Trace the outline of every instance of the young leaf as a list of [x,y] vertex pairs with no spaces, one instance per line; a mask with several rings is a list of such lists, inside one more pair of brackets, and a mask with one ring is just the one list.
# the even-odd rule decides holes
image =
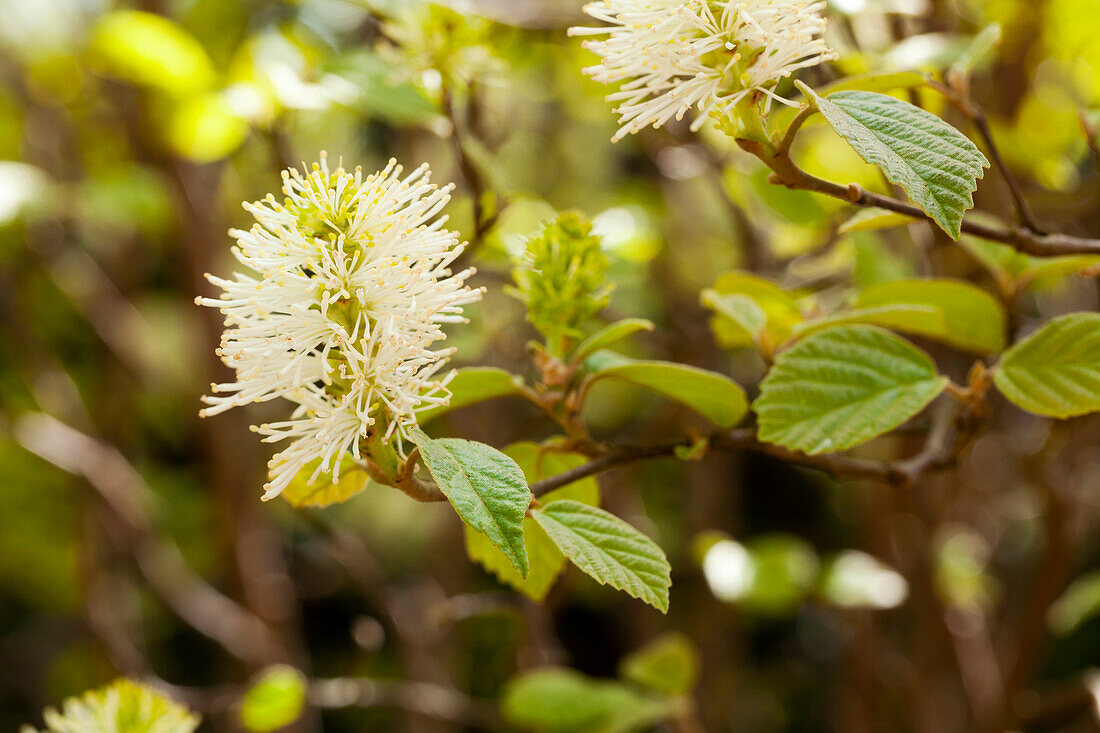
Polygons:
[[1047,614],[1047,624],[1051,631],[1059,636],[1067,636],[1084,623],[1100,612],[1100,571],[1092,571],[1074,580],[1064,592],[1051,606]]
[[937,375],[935,365],[927,355],[899,337],[874,326],[837,326],[814,334],[781,354],[761,385],[761,392],[753,406],[759,417],[759,436],[761,440],[810,454],[839,451],[861,444],[896,427],[918,413],[945,388],[948,380]]
[[987,65],[995,56],[995,52],[1003,37],[1002,29],[999,23],[992,23],[985,26],[972,38],[964,51],[951,67],[950,73],[968,75],[975,69]]
[[512,563],[521,576],[526,577],[528,573],[528,559],[523,539],[522,521],[530,503],[531,495],[523,473],[514,460],[490,446],[476,442],[450,438],[434,440],[415,427],[410,433],[410,437],[420,450],[421,458],[434,480],[465,523],[485,535]]
[[264,670],[252,686],[245,694],[241,703],[241,722],[247,730],[259,733],[266,733],[285,727],[299,718],[305,702],[307,682],[302,673],[293,667],[285,665],[275,665]]
[[[529,572],[525,579],[518,573],[506,556],[491,543],[486,536],[466,526],[465,531],[467,554],[483,566],[501,581],[539,602],[543,600],[565,565],[565,556],[532,518],[526,516],[523,521],[523,537],[529,560]],[[558,452],[531,442],[520,442],[505,448],[503,452],[517,462],[529,483],[564,472],[585,462],[586,458],[580,454]],[[551,492],[540,498],[542,504],[568,499],[595,506],[599,504],[599,488],[594,477],[588,477]]]
[[509,396],[518,394],[519,378],[502,369],[491,367],[471,367],[458,370],[447,386],[452,395],[447,405],[437,405],[418,412],[418,420],[421,424],[456,409],[490,399]]
[[1006,351],[994,372],[994,383],[1007,399],[1021,408],[1040,415],[1063,419],[1100,410],[1100,313],[1075,313],[1053,319],[1042,326],[1039,330]]
[[636,385],[688,406],[719,427],[725,428],[732,427],[742,420],[748,411],[748,403],[743,389],[735,382],[724,375],[677,363],[657,361],[630,361],[623,359],[619,363],[608,366],[592,374],[592,382],[602,379],[616,379]]
[[984,266],[998,281],[1010,284],[1014,290],[1023,291],[1056,286],[1064,278],[1100,265],[1100,255],[1070,255],[1054,257],[1033,257],[1025,254],[1008,245],[963,235],[959,243]]
[[700,665],[699,654],[691,640],[682,633],[670,632],[659,637],[642,648],[635,651],[622,660],[619,673],[622,678],[644,687],[671,695],[681,695],[689,693],[698,679]]
[[90,45],[91,56],[95,64],[112,75],[130,82],[155,88],[170,94],[182,94],[207,90],[216,82],[217,74],[213,62],[200,42],[184,28],[166,17],[152,13],[130,10],[119,10],[101,17],[92,29]]
[[910,306],[932,308],[939,316],[925,320],[921,319],[892,326],[902,331],[932,338],[968,352],[980,354],[998,353],[1005,348],[1006,314],[1001,302],[984,290],[964,281],[945,279],[914,279],[887,282],[869,286],[858,294],[853,304],[857,308],[876,308],[888,306]]
[[916,220],[906,215],[879,208],[872,207],[859,210],[836,229],[838,234],[846,234],[865,231],[874,231],[910,225]]
[[[847,76],[817,89],[817,93],[823,96],[846,90],[856,90],[870,92],[887,92],[899,89],[909,89],[921,87],[927,84],[927,78],[921,73],[914,71],[893,71],[891,72],[871,72]],[[770,128],[774,130],[786,130],[798,112],[799,108],[784,106],[774,110],[769,118]]]
[[651,540],[634,528],[606,511],[571,500],[563,500],[546,505],[531,512],[535,519],[568,558],[586,573],[601,583],[609,585],[649,604],[663,612],[667,612],[671,570],[663,551]]
[[956,129],[937,117],[907,102],[881,94],[857,91],[841,91],[826,97],[815,96],[816,105],[828,122],[865,160],[878,166],[890,181],[902,187],[913,202],[919,206],[953,239],[958,239],[964,212],[973,206],[972,193],[989,162],[973,143]]
[[767,315],[757,302],[748,296],[741,294],[722,294],[713,289],[705,289],[701,294],[700,298],[702,305],[727,318],[744,332],[744,337],[751,342],[755,341],[767,322]]
[[502,699],[502,715],[507,722],[522,729],[548,733],[628,733],[645,729],[682,711],[682,702],[674,698],[646,696],[619,682],[593,679],[570,669],[558,668],[545,668],[531,671],[508,681]]
[[[725,272],[717,278],[713,288],[715,296],[740,295],[745,296],[756,303],[766,316],[765,332],[773,345],[781,344],[789,337],[793,327],[802,320],[802,314],[794,295],[770,281],[752,274],[738,271]],[[755,345],[756,333],[750,333],[740,324],[720,314],[712,322],[711,326],[719,345],[725,348],[751,347]]]
[[607,348],[621,340],[639,331],[651,331],[655,329],[653,323],[645,319],[635,318],[626,318],[606,326],[584,340],[574,351],[571,356],[571,362],[580,363],[596,352]]
[[343,502],[362,491],[370,481],[366,472],[356,464],[350,455],[346,455],[342,461],[338,481],[334,483],[329,474],[322,474],[314,481],[310,481],[320,462],[319,459],[308,464],[299,471],[280,495],[284,499],[295,507],[324,507]]

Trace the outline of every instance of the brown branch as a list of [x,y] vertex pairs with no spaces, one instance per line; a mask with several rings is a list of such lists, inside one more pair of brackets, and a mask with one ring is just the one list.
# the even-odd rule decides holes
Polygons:
[[16,437],[23,447],[67,472],[84,477],[125,526],[129,535],[126,539],[141,571],[150,586],[179,617],[201,634],[220,644],[229,654],[248,663],[263,665],[279,658],[279,644],[270,627],[242,606],[218,591],[188,566],[178,546],[158,533],[146,507],[152,503],[152,494],[138,472],[114,447],[94,439],[44,414],[23,416],[15,426]]
[[1021,191],[1022,190],[1016,178],[1009,168],[996,143],[984,111],[970,100],[967,93],[930,79],[928,83],[930,87],[944,96],[974,124],[986,146],[991,158],[1008,188],[1020,223],[1022,227],[1037,233],[1043,232]]
[[485,236],[495,223],[500,211],[499,201],[492,216],[485,217],[483,199],[489,191],[485,178],[470,155],[465,140],[466,132],[455,108],[452,95],[445,89],[442,100],[442,109],[451,126],[449,138],[459,167],[459,171],[472,199],[473,234],[469,245],[461,258],[466,259],[483,243]]
[[[754,452],[769,455],[797,465],[822,471],[837,479],[871,479],[902,486],[911,485],[925,474],[951,465],[955,461],[958,434],[955,427],[962,408],[956,402],[949,402],[935,417],[924,446],[918,454],[901,461],[874,460],[836,454],[809,455],[760,441],[752,429],[744,428],[709,436],[706,440],[706,452]],[[624,445],[612,447],[586,463],[552,477],[535,482],[530,488],[536,498],[581,479],[596,475],[616,467],[650,459],[672,457],[679,451],[693,449],[691,441],[644,446]]]
[[[754,140],[738,139],[738,143],[743,149],[759,158],[773,171],[771,182],[791,188],[825,194],[861,207],[876,207],[900,213],[918,220],[932,221],[931,217],[916,205],[890,197],[866,191],[856,184],[843,185],[813,176],[796,165],[787,153],[780,150],[774,153],[766,152],[762,144]],[[1080,254],[1100,254],[1100,239],[1083,238],[1059,233],[1044,234],[1025,226],[990,226],[966,217],[960,226],[963,232],[983,238],[1008,244],[1027,254],[1040,257]]]

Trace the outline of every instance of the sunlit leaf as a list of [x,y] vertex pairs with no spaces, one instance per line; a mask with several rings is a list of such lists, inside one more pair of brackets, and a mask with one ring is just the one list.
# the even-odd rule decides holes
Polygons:
[[742,329],[745,334],[737,336],[754,342],[767,322],[767,315],[757,302],[747,295],[737,294],[731,294],[723,295],[712,289],[707,289],[701,292],[700,300],[703,305],[717,313],[728,318],[733,325]]
[[170,19],[151,13],[129,10],[118,10],[102,17],[92,30],[91,51],[94,60],[108,73],[133,83],[152,87],[174,94],[204,91],[212,86],[217,76],[212,61],[198,40]]
[[[781,344],[789,337],[794,326],[803,319],[795,296],[770,281],[746,272],[733,271],[719,275],[712,290],[717,296],[738,295],[747,297],[756,303],[766,316],[765,332],[773,347]],[[720,316],[712,320],[712,329],[719,344],[724,348],[753,347],[755,334],[749,334],[743,326],[725,317]]]
[[503,718],[512,725],[542,733],[627,733],[643,730],[679,712],[683,704],[673,699],[646,696],[616,681],[593,679],[567,668],[547,668],[526,673],[510,680],[505,689],[501,703]]
[[620,664],[620,677],[641,686],[671,695],[680,695],[689,693],[698,679],[700,664],[699,655],[695,646],[686,635],[676,632],[671,632],[663,635],[624,658]]
[[1003,34],[1000,24],[992,23],[982,28],[970,41],[963,52],[951,67],[951,72],[966,75],[989,64],[1002,40]]
[[1007,399],[1019,407],[1037,414],[1063,419],[1100,410],[1100,313],[1073,313],[1053,319],[1035,332],[1006,351],[994,372],[994,383]]
[[608,512],[576,501],[561,500],[532,511],[532,515],[569,560],[599,582],[620,590],[653,606],[667,613],[671,570],[663,551],[654,542],[634,528]]
[[1051,606],[1047,614],[1047,624],[1052,631],[1061,636],[1066,636],[1100,613],[1100,571],[1093,571],[1076,579]]
[[211,92],[193,96],[179,101],[172,110],[165,133],[170,148],[178,155],[200,163],[206,163],[221,159],[233,153],[244,141],[250,130],[249,124],[231,107],[223,94]]
[[[893,71],[879,72],[875,71],[847,76],[816,89],[819,95],[824,96],[841,91],[888,92],[899,89],[907,89],[921,87],[927,83],[927,78],[922,74],[915,71]],[[783,106],[773,112],[769,118],[770,126],[776,130],[785,130],[798,112],[797,108]]]
[[885,95],[854,91],[844,91],[815,99],[818,108],[835,130],[868,162],[878,166],[890,181],[902,187],[913,202],[919,206],[953,239],[958,239],[964,212],[973,206],[972,194],[989,163],[976,146],[956,129],[937,117],[909,103]]
[[469,367],[458,370],[447,386],[451,393],[449,404],[433,406],[418,413],[418,422],[423,423],[456,409],[490,399],[515,395],[519,393],[519,378],[502,369],[491,367]]
[[839,451],[861,444],[898,426],[918,413],[945,388],[948,379],[937,375],[934,363],[927,355],[899,337],[874,326],[837,326],[816,333],[780,354],[761,385],[761,393],[753,405],[759,419],[759,436],[761,440],[812,454]]
[[912,224],[915,220],[911,217],[899,213],[877,208],[866,208],[860,210],[836,229],[839,234],[845,234],[864,231],[871,231],[894,228]]
[[635,318],[627,318],[615,322],[606,326],[590,336],[578,345],[570,357],[572,361],[579,362],[583,361],[596,352],[607,348],[639,331],[652,331],[654,327],[653,323],[645,319]]
[[1020,252],[1010,245],[963,235],[959,243],[1000,281],[1009,284],[1017,290],[1034,290],[1052,287],[1068,276],[1083,272],[1100,265],[1100,255],[1071,255],[1052,257],[1033,257]]
[[931,309],[935,315],[926,319],[920,318],[893,323],[881,322],[880,325],[941,341],[962,350],[979,354],[997,353],[1004,349],[1007,317],[1001,302],[988,292],[964,281],[945,279],[909,279],[882,283],[870,286],[859,292],[853,303],[854,308],[861,309],[906,306]]
[[523,473],[514,460],[490,446],[476,442],[450,438],[434,440],[418,429],[412,429],[409,436],[420,450],[421,459],[439,487],[465,523],[483,534],[507,556],[521,576],[528,575],[528,559],[524,544],[522,521],[530,503],[531,496]]
[[285,665],[276,665],[263,670],[244,696],[241,703],[241,722],[247,730],[257,733],[267,733],[283,728],[299,718],[304,707],[307,682],[303,674],[295,668]]
[[[500,580],[536,601],[542,601],[566,564],[565,556],[537,523],[529,516],[523,519],[523,537],[529,561],[529,572],[525,578],[518,573],[507,557],[490,542],[486,536],[468,527],[464,530],[468,555],[483,566]],[[519,464],[529,484],[559,474],[584,463],[588,459],[580,454],[559,452],[534,443],[524,442],[511,445],[502,451]],[[540,497],[543,505],[559,500],[568,499],[595,506],[599,504],[599,488],[594,477],[587,477]]]
[[795,536],[784,534],[770,534],[753,539],[745,547],[751,562],[751,579],[739,601],[742,606],[758,614],[773,616],[787,615],[798,609],[809,594],[818,576],[819,566],[818,557],[809,543]]
[[298,472],[280,495],[284,499],[294,507],[324,507],[343,502],[362,491],[368,484],[369,478],[364,469],[356,465],[352,457],[348,454],[342,461],[338,480],[333,482],[330,474],[322,473],[314,480],[310,480],[321,462],[319,459],[308,464]]
[[636,385],[686,405],[720,427],[732,427],[741,421],[748,411],[748,403],[743,389],[735,382],[724,375],[677,363],[656,361],[630,361],[624,358],[617,363],[595,371],[590,378],[594,382],[604,379],[614,379]]

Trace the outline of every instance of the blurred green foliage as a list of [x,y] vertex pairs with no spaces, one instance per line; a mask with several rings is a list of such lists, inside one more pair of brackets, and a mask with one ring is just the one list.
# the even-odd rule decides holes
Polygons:
[[[380,704],[302,711],[301,731],[493,730],[500,698],[511,725],[543,730],[638,730],[683,714],[692,695],[707,731],[857,730],[869,718],[897,730],[913,708],[964,721],[963,689],[952,640],[979,641],[989,620],[1018,618],[1054,535],[1042,512],[1068,493],[1079,507],[1065,574],[1072,583],[1045,618],[1063,638],[1044,647],[1037,666],[1042,690],[1077,679],[1098,657],[1095,421],[1082,419],[1075,435],[1022,415],[976,441],[957,478],[918,492],[888,494],[831,482],[758,455],[679,465],[666,460],[608,475],[603,504],[659,541],[674,566],[673,604],[667,621],[570,570],[556,585],[553,552],[527,592],[547,602],[536,607],[507,589],[520,583],[485,555],[490,574],[465,560],[462,534],[446,505],[421,505],[359,476],[292,494],[305,509],[257,500],[267,455],[245,426],[279,414],[260,404],[247,416],[197,420],[198,396],[227,377],[212,357],[221,319],[192,305],[207,272],[233,271],[227,229],[249,221],[239,204],[277,189],[279,171],[319,152],[374,171],[393,156],[460,184],[447,214],[466,240],[484,235],[469,257],[489,291],[467,327],[449,334],[458,365],[491,365],[530,375],[523,304],[502,293],[517,258],[532,257],[517,279],[543,336],[580,340],[606,319],[645,318],[657,325],[615,345],[633,359],[693,364],[754,385],[768,355],[802,323],[848,307],[858,291],[943,271],[1012,303],[1011,329],[1026,328],[1063,311],[1095,309],[1094,258],[1033,259],[996,244],[966,238],[955,248],[903,220],[853,222],[845,203],[769,184],[765,170],[714,129],[650,131],[612,146],[615,123],[604,89],[579,72],[594,60],[564,29],[581,18],[572,0],[478,1],[451,8],[408,0],[177,0],[143,3],[2,0],[0,6],[0,722],[3,731],[40,723],[43,707],[124,674],[155,674],[182,688],[232,690],[201,730],[270,729],[298,715],[299,673],[269,681],[255,676],[278,661],[320,677],[367,677],[381,685]],[[1052,231],[1096,234],[1100,185],[1086,124],[1100,106],[1100,16],[1094,0],[831,1],[830,40],[842,57],[806,80],[817,87],[849,72],[970,70],[969,86],[1042,223]],[[140,553],[143,537],[104,496],[133,489],[155,530],[209,586],[265,617],[281,651],[262,661],[235,659],[186,621],[188,607],[145,577],[158,555]],[[693,436],[699,419],[681,406],[607,378],[584,407],[591,432],[640,443]],[[504,399],[442,413],[432,428],[515,448],[529,477],[542,476],[530,446],[551,432],[522,401]],[[891,187],[825,125],[812,122],[799,137],[794,154],[809,172],[885,194]],[[493,721],[440,719],[452,696],[424,715],[388,703],[408,680],[447,684]],[[976,202],[998,220],[1013,218],[1003,186],[989,173]],[[935,95],[899,91],[972,137],[973,131]],[[35,413],[46,413],[90,439],[33,431]],[[913,447],[903,435],[867,449],[871,460]],[[958,382],[970,365],[928,343]],[[1024,472],[1018,464],[1041,454],[1055,463],[1057,473]],[[746,313],[738,296],[752,296],[764,313]],[[744,270],[760,260],[774,264],[764,277]],[[924,556],[907,551],[913,536],[928,542]],[[646,647],[660,629],[682,633]]]

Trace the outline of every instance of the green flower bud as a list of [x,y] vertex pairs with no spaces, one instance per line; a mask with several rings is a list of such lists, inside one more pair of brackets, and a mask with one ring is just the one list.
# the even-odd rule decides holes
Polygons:
[[604,282],[609,262],[601,249],[599,237],[592,235],[592,222],[579,212],[566,212],[545,227],[542,233],[528,241],[523,262],[512,271],[516,287],[508,291],[527,305],[527,318],[546,339],[551,352],[561,356],[566,351],[571,340],[584,335],[583,326],[608,304],[612,287]]

